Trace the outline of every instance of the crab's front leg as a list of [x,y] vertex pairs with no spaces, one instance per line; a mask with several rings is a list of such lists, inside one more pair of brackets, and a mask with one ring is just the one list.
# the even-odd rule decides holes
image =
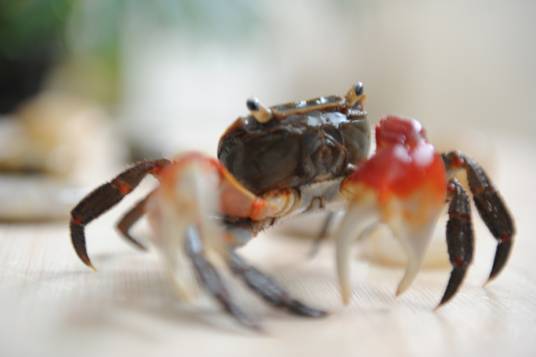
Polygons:
[[233,273],[243,280],[250,289],[272,305],[300,315],[314,317],[324,316],[325,312],[310,307],[294,299],[272,279],[249,264],[235,252],[235,248],[244,244],[253,236],[254,230],[245,228],[242,224],[225,223],[223,217],[240,222],[260,222],[283,215],[290,209],[295,198],[291,191],[275,192],[259,197],[246,190],[217,160],[195,153],[178,157],[160,176],[161,185],[146,204],[149,220],[155,233],[153,239],[181,296],[188,297],[197,290],[197,284],[217,300],[224,309],[242,323],[251,327],[256,325],[236,304],[219,271],[222,265],[227,265]]

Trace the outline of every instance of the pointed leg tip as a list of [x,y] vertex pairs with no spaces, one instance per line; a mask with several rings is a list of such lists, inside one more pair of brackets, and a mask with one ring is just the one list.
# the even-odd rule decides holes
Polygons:
[[95,272],[97,271],[96,269],[87,255],[79,255],[79,257],[85,266],[89,268],[91,270]]
[[403,284],[403,282],[401,282],[397,288],[395,292],[395,297],[397,297],[397,298],[404,293],[408,289],[409,285],[407,284]]
[[265,331],[261,324],[256,321],[256,320],[252,318],[247,314],[246,315],[243,311],[236,309],[238,310],[232,311],[227,310],[226,313],[228,314],[237,322],[242,326],[250,330],[254,331],[258,333],[261,333]]
[[341,293],[341,301],[345,306],[349,305],[350,301],[350,299],[349,294]]
[[512,242],[512,237],[509,236],[501,238],[501,242],[497,245],[496,252],[491,271],[487,280],[484,285],[485,286],[495,279],[502,271],[506,264],[509,258],[511,252]]
[[347,306],[350,302],[350,298],[351,294],[349,289],[348,286],[344,286],[344,285],[340,287],[341,302],[342,300],[343,305]]
[[442,308],[445,304],[449,302],[452,296],[451,297],[447,297],[443,296],[441,300],[433,310],[435,312],[436,312]]
[[314,318],[320,318],[324,317],[328,315],[327,311],[322,310],[308,307],[307,306],[306,311],[300,311],[300,315],[305,317]]
[[438,312],[440,310],[451,300],[452,296],[449,298],[445,298],[445,296],[443,296],[441,300],[433,310],[434,312]]
[[83,263],[92,271],[95,272],[97,271],[95,267],[89,259],[89,258],[87,259],[83,259]]
[[147,247],[137,240],[132,237],[133,236],[131,236],[125,237],[127,241],[128,241],[136,248],[141,251],[147,252],[146,251],[148,250]]
[[288,304],[287,309],[291,312],[298,315],[305,317],[314,318],[319,318],[323,317],[327,315],[326,311],[311,307],[297,300],[292,299]]
[[438,308],[449,302],[457,293],[465,278],[467,270],[467,264],[466,266],[454,267],[451,272],[447,286],[439,304]]
[[265,331],[264,327],[260,324],[252,319],[251,318],[242,316],[243,317],[237,318],[236,316],[232,316],[237,319],[237,321],[245,327],[249,329],[258,333],[264,333]]
[[498,275],[499,273],[499,271],[495,272],[492,271],[488,277],[487,279],[482,286],[482,287],[486,288],[485,287],[489,286],[489,284],[493,282]]
[[313,316],[310,317],[317,318],[323,318],[329,316],[329,312],[324,310],[316,310],[316,314]]

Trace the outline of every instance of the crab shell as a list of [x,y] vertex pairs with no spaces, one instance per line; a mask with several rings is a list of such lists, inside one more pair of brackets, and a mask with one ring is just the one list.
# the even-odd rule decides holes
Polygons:
[[296,188],[310,184],[346,176],[349,167],[364,160],[368,157],[370,146],[370,125],[360,102],[348,109],[344,97],[330,96],[271,107],[272,119],[264,123],[260,122],[252,115],[238,118],[227,130],[220,139],[218,150],[218,158],[234,177],[248,189],[258,195],[277,189]]

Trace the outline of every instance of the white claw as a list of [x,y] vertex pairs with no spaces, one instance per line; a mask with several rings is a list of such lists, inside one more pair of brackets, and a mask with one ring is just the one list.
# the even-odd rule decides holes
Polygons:
[[408,258],[406,269],[404,275],[399,283],[395,294],[398,296],[406,291],[410,286],[414,280],[418,272],[419,272],[422,261],[417,261],[412,258]]
[[417,275],[422,265],[426,251],[431,240],[433,228],[435,225],[435,220],[427,224],[417,227],[409,225],[408,222],[399,221],[397,222],[389,222],[389,226],[400,242],[403,249],[407,257],[407,264],[405,272],[396,290],[396,296],[398,296],[404,292],[410,287]]
[[193,161],[184,167],[177,176],[173,186],[160,189],[148,204],[147,209],[149,220],[155,234],[151,236],[153,244],[163,259],[164,264],[180,298],[184,300],[190,300],[198,294],[199,290],[198,284],[189,259],[184,252],[186,232],[193,224],[199,229],[204,251],[208,258],[224,251],[221,230],[212,216],[216,213],[219,202],[218,183],[217,173],[207,169],[206,165]]
[[377,222],[379,218],[377,211],[372,204],[352,204],[343,218],[335,235],[336,243],[336,259],[337,271],[342,301],[345,305],[349,303],[351,294],[350,277],[350,266],[351,246],[354,240],[364,232],[369,227]]

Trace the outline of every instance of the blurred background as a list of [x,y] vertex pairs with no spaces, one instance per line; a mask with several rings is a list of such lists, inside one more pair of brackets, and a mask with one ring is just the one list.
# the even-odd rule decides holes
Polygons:
[[497,153],[505,154],[508,160],[517,154],[504,153],[513,146],[517,152],[533,153],[536,109],[531,100],[536,97],[536,44],[532,39],[536,26],[533,20],[536,4],[529,1],[369,1],[361,0],[235,1],[183,0],[127,1],[28,0],[0,2],[0,203],[0,221],[38,221],[63,218],[84,193],[134,160],[171,157],[185,150],[198,150],[215,155],[219,136],[236,117],[246,113],[245,98],[256,96],[269,105],[323,95],[342,94],[357,80],[364,82],[368,98],[366,108],[373,123],[388,113],[421,119],[431,139],[440,150],[461,149],[480,161],[498,181],[501,175],[509,175],[496,160]]
[[534,98],[536,94],[536,44],[532,39],[536,26],[533,20],[536,4],[529,1],[366,1],[362,0],[260,1],[157,0],[148,2],[94,0],[90,1],[62,0],[36,1],[0,1],[0,168],[5,172],[46,172],[81,183],[95,183],[107,169],[134,159],[170,156],[187,149],[197,149],[214,154],[219,135],[232,120],[245,113],[245,98],[254,95],[269,104],[329,94],[343,94],[356,79],[364,82],[368,93],[367,109],[373,122],[385,114],[394,113],[417,118],[423,122],[433,140],[457,143],[465,140],[493,151],[493,136],[509,137],[528,146],[536,128]]

